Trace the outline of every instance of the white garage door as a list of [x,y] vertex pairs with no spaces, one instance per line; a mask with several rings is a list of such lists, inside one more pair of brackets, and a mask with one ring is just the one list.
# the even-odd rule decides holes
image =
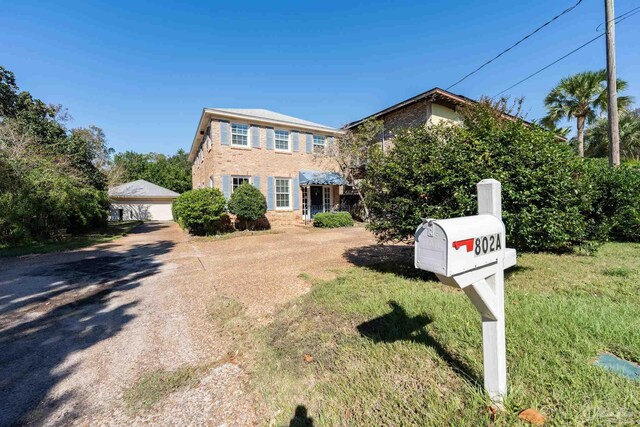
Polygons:
[[163,203],[155,202],[149,205],[150,220],[159,220],[161,221],[172,220],[172,202]]
[[121,201],[112,201],[110,209],[110,220],[116,221],[121,219],[124,220],[154,220],[163,221],[172,220],[172,200],[165,201],[161,200],[139,200]]

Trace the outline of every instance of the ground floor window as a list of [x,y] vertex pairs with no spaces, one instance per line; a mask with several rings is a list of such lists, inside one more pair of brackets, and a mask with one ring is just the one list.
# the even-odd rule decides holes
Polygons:
[[232,179],[232,193],[234,192],[236,188],[245,183],[250,183],[250,178],[246,176],[233,176]]
[[290,187],[290,179],[284,179],[277,178],[275,181],[276,208],[277,209],[288,209],[291,207],[290,198],[291,194]]
[[214,188],[214,178],[212,174],[209,179],[209,186],[210,188]]

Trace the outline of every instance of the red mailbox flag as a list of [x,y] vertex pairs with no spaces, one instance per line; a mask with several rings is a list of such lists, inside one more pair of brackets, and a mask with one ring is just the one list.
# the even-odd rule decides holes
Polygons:
[[465,246],[467,251],[468,252],[474,251],[473,250],[474,242],[475,238],[469,238],[471,239],[467,239],[453,242],[453,246],[457,251],[460,247]]

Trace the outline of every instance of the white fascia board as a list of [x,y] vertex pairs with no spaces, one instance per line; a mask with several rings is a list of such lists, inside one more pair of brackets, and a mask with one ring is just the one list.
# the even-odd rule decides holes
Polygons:
[[339,135],[343,133],[343,131],[338,129],[322,126],[316,126],[280,120],[264,118],[251,115],[222,111],[214,109],[207,108],[203,111],[216,117],[228,119],[237,119],[246,120],[258,124],[266,124],[285,125],[296,129],[307,130],[313,130],[330,133],[334,135]]
[[295,129],[313,131],[317,131],[330,134],[334,136],[338,136],[344,134],[345,130],[321,126],[316,126],[286,121],[263,118],[255,116],[236,113],[231,113],[226,111],[222,111],[210,108],[204,108],[194,137],[189,157],[189,162],[193,162],[197,149],[197,144],[201,138],[200,129],[206,129],[205,119],[209,120],[213,118],[230,119],[237,119],[257,124],[270,125],[283,125]]

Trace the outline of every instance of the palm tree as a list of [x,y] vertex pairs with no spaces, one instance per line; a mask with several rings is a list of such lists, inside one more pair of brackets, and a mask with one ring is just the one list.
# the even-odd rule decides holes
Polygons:
[[[640,108],[630,111],[621,112],[619,121],[620,149],[621,157],[626,160],[640,161]],[[609,126],[606,118],[599,118],[588,127],[585,132],[585,142],[586,148],[585,152],[587,157],[607,157],[609,140],[608,134]]]
[[[547,111],[547,116],[541,120],[545,126],[554,127],[561,119],[576,119],[577,125],[577,136],[579,157],[584,157],[584,135],[585,123],[594,121],[599,114],[607,110],[607,92],[606,81],[607,77],[606,70],[583,72],[564,78],[549,93],[544,100]],[[631,104],[631,98],[625,96],[618,96],[618,109],[624,109]],[[623,91],[628,87],[627,81],[617,80],[617,91]]]

